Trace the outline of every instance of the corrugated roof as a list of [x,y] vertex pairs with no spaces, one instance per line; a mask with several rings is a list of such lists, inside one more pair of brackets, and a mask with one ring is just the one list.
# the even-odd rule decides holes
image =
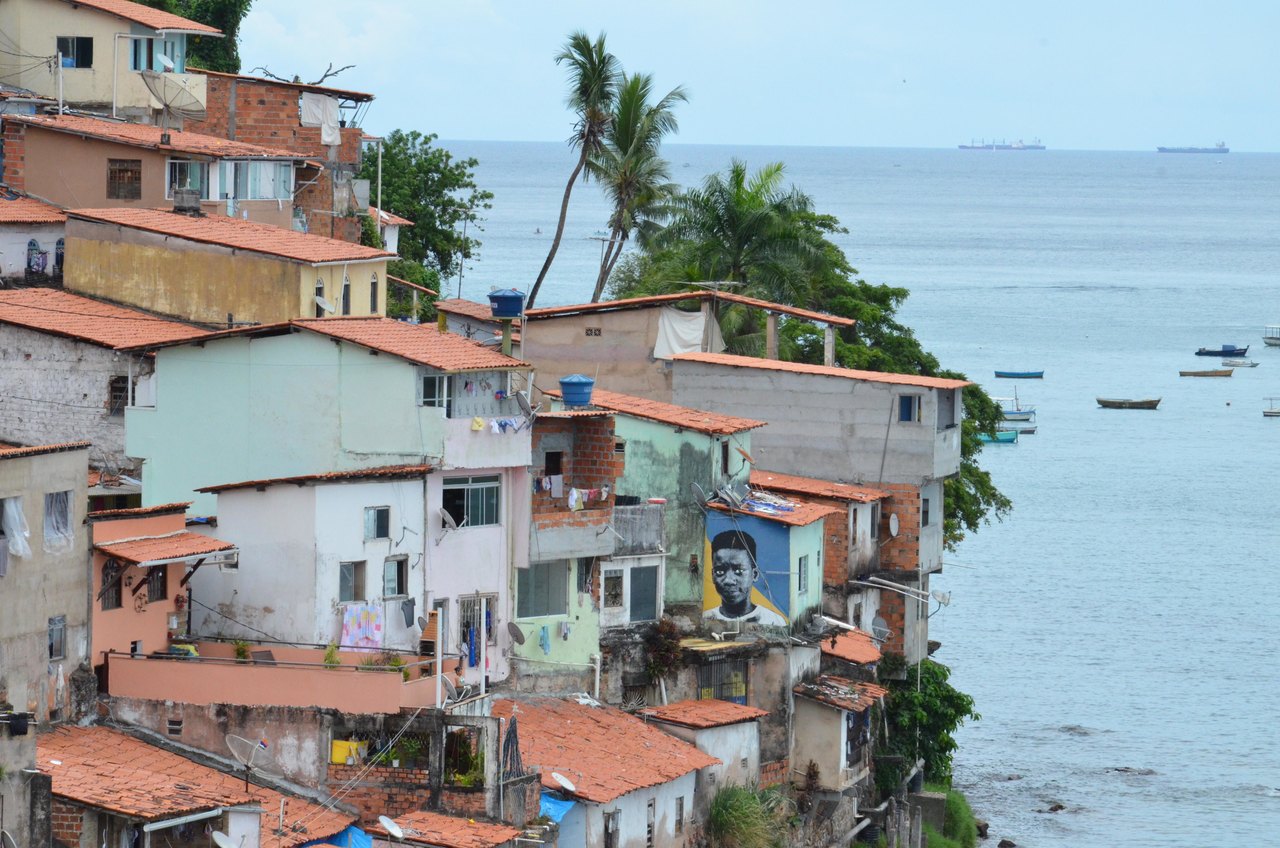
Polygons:
[[[325,86],[271,79],[244,74],[219,72],[188,65],[188,71],[202,74],[213,77],[231,78],[256,83],[273,86],[285,87],[338,97],[338,98],[362,102],[368,102],[376,99],[373,94],[341,89]],[[362,139],[375,138],[367,136],[362,132]]]
[[202,488],[195,490],[204,493],[216,493],[238,489],[255,488],[263,488],[274,485],[291,484],[300,486],[309,484],[384,479],[406,479],[420,477],[431,472],[432,465],[421,464],[417,465],[406,465],[384,466],[364,469],[244,481],[217,485]]
[[[592,392],[592,406],[711,435],[728,435],[765,426],[766,422],[686,407],[608,391],[595,387]],[[543,393],[556,398],[562,397],[560,390],[548,389]]]
[[[450,314],[455,314],[490,323],[496,323],[500,320],[493,316],[491,306],[464,299],[450,298],[436,301],[435,305],[438,311]],[[513,327],[521,327],[521,319],[513,319]]]
[[11,223],[65,223],[66,213],[57,207],[29,197],[6,194],[0,194],[0,224]]
[[80,209],[67,211],[69,217],[118,225],[162,234],[192,241],[219,245],[283,258],[304,263],[324,263],[353,262],[395,258],[395,254],[378,249],[262,223],[218,215],[194,217],[162,209]]
[[[216,136],[163,128],[159,126],[128,123],[77,115],[6,115],[4,120],[57,132],[74,134],[131,146],[154,149],[160,151],[221,158],[261,158],[295,160],[303,158],[300,154],[280,148],[272,148],[223,138]],[[162,143],[161,137],[166,132],[170,137],[169,144]]]
[[201,34],[222,35],[222,31],[217,28],[128,0],[64,0],[74,6],[82,6],[99,10],[126,20],[140,24],[154,30],[178,31]]
[[796,685],[792,691],[796,694],[846,711],[859,712],[867,710],[888,694],[888,690],[875,684],[858,682],[832,675],[820,675],[814,683],[804,683]]
[[[52,794],[76,804],[100,809],[133,819],[156,821],[233,805],[252,804],[263,807],[263,844],[276,848],[292,848],[339,833],[354,821],[356,817],[252,784],[246,792],[242,776],[220,772],[107,727],[58,727],[37,736],[37,766],[52,777]],[[274,832],[283,800],[285,828],[282,833]]]
[[[494,848],[519,836],[523,831],[505,824],[484,822],[424,810],[420,810],[393,817],[393,821],[400,827],[404,835],[403,841],[443,848]],[[384,836],[391,836],[378,822],[363,826],[368,832]]]
[[179,531],[165,535],[112,541],[94,546],[97,551],[121,561],[137,564],[177,559],[234,550],[236,546],[232,543],[188,531]]
[[732,508],[722,502],[710,501],[705,506],[722,512],[749,515],[792,526],[806,526],[827,516],[840,513],[840,509],[830,506],[800,502],[792,502],[789,509],[768,510],[764,508],[753,508],[749,503],[739,508]]
[[0,445],[0,460],[55,453],[89,448],[92,444],[86,440],[81,442],[61,443],[42,445],[11,447]]
[[832,639],[824,639],[821,644],[821,653],[856,664],[869,664],[878,662],[882,655],[872,636],[860,630],[842,630]]
[[378,218],[382,225],[407,226],[413,226],[414,222],[383,209],[379,217],[379,210],[372,205],[368,209],[368,214],[373,217]]
[[650,707],[639,710],[640,715],[660,721],[697,729],[725,726],[755,720],[768,715],[767,711],[758,708],[716,699],[705,699],[701,700],[685,700],[661,706]]
[[891,497],[891,493],[868,487],[780,473],[753,469],[750,476],[750,485],[762,489],[863,503],[868,503]]
[[520,753],[524,762],[542,767],[542,786],[560,792],[561,786],[549,776],[553,770],[573,781],[576,796],[597,803],[605,803],[633,791],[665,783],[701,768],[717,765],[720,761],[620,710],[604,705],[593,706],[568,699],[541,698],[517,701],[495,700],[492,715],[509,719],[518,708]]
[[836,326],[851,327],[857,325],[854,319],[789,306],[729,293],[700,290],[584,304],[530,309],[524,314],[527,319],[553,318],[571,315],[644,308],[655,306],[671,305],[683,301],[700,301],[715,300],[754,307],[775,313]]
[[110,349],[116,350],[202,336],[207,332],[186,324],[73,294],[60,289],[29,288],[25,289],[0,290],[0,323],[12,325],[87,342]]
[[673,356],[676,361],[687,361],[754,369],[837,377],[845,379],[915,386],[940,389],[956,389],[971,385],[970,381],[905,374],[859,370],[833,366],[824,366],[727,354],[705,353],[680,353]]

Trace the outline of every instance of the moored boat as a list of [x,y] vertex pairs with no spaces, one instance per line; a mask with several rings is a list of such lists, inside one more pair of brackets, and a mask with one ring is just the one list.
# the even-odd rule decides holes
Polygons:
[[1007,444],[1016,443],[1020,432],[1013,430],[998,430],[994,434],[990,434],[981,432],[978,434],[979,440],[985,443],[1000,444]]
[[1256,367],[1260,364],[1256,361],[1248,359],[1234,359],[1224,359],[1221,364],[1225,367],[1240,368],[1251,368]]
[[1031,405],[1022,405],[1015,389],[1014,397],[992,397],[991,399],[1000,405],[1001,409],[1002,419],[1006,421],[1030,421],[1035,419],[1035,407]]
[[1263,417],[1280,418],[1280,405],[1277,405],[1280,400],[1278,397],[1269,397],[1265,399],[1269,402],[1269,406],[1263,410]]
[[1243,357],[1247,355],[1248,349],[1248,345],[1242,348],[1231,345],[1224,345],[1219,348],[1201,348],[1196,351],[1196,356],[1212,356],[1221,358],[1228,357]]
[[1280,325],[1265,325],[1263,339],[1265,345],[1275,347],[1280,346]]
[[1100,407],[1111,409],[1137,409],[1154,410],[1158,408],[1161,398],[1149,399],[1123,399],[1095,398]]
[[996,378],[1017,379],[1039,379],[1043,378],[1044,370],[1036,371],[1006,371],[996,370],[994,373]]
[[1223,142],[1218,142],[1214,147],[1157,147],[1158,153],[1209,153],[1207,154],[1220,153],[1224,154],[1230,152],[1230,148]]
[[1228,368],[1226,369],[1194,370],[1184,370],[1179,372],[1180,376],[1185,377],[1232,377],[1233,369]]
[[997,432],[1016,432],[1020,434],[1027,435],[1035,434],[1037,430],[1037,424],[1026,422],[997,423]]

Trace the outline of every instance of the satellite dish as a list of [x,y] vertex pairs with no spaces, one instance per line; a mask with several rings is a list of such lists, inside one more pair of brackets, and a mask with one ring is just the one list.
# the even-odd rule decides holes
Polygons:
[[690,482],[690,489],[695,499],[700,507],[705,506],[708,499],[707,494],[697,482]]
[[448,530],[456,530],[459,526],[454,518],[448,510],[442,507],[439,511],[443,527]]
[[265,741],[255,741],[231,734],[227,734],[224,738],[227,746],[233,756],[244,768],[245,783],[247,788],[250,775],[254,773],[263,774],[274,774],[274,764],[268,752]]
[[427,619],[423,616],[419,615],[417,618],[417,622],[420,629],[424,631],[428,628],[428,623]]
[[948,606],[951,602],[951,593],[938,590],[933,590],[931,593],[931,597],[941,605],[944,606]]
[[525,637],[519,626],[514,623],[516,622],[507,621],[507,627],[510,638],[518,645],[523,645],[525,642]]
[[335,306],[325,298],[323,296],[317,295],[314,299],[316,304],[328,313],[335,313]]
[[739,453],[748,464],[755,465],[755,461],[749,453],[740,446],[735,446],[736,451]]
[[[188,88],[183,75],[169,75],[149,70],[142,70],[139,75],[162,111],[162,127],[168,127],[170,116],[188,120],[206,120],[207,114],[204,103]],[[166,63],[162,58],[161,63],[170,71],[172,62]]]
[[576,787],[570,780],[557,772],[550,772],[550,777],[565,790],[570,793],[576,793]]
[[878,615],[874,617],[872,624],[872,635],[879,641],[884,642],[890,637],[891,633],[886,620],[882,617]]
[[157,54],[155,58],[162,66],[166,72],[174,72],[175,66],[172,60],[164,54]]
[[891,514],[888,519],[888,525],[889,535],[892,537],[896,537],[899,532],[899,520],[897,514]]
[[526,393],[521,391],[516,391],[514,396],[519,407],[526,418],[534,418],[536,411],[531,405],[528,397]]
[[217,848],[238,848],[235,842],[226,834],[220,831],[215,830],[211,833],[211,837]]
[[458,700],[458,693],[457,689],[451,681],[446,677],[440,677],[446,697],[446,702]]
[[[392,819],[384,815],[380,815],[377,820],[384,830],[392,837],[397,840],[402,840],[404,837],[403,829]],[[219,848],[224,848],[220,844]]]

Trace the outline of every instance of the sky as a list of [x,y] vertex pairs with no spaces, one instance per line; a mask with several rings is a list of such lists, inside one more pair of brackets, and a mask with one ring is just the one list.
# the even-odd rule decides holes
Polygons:
[[950,147],[979,139],[1039,140],[1051,149],[1150,150],[1157,146],[1208,146],[1223,140],[1235,151],[1280,151],[1280,46],[1280,3],[1193,0],[1037,2],[948,2],[695,0],[630,3],[511,0],[256,0],[241,29],[242,71],[261,66],[280,76],[317,80],[328,66],[356,65],[327,84],[377,95],[362,125],[373,134],[412,128],[450,140],[564,141],[573,123],[565,107],[566,75],[553,59],[573,30],[606,34],[608,47],[628,71],[652,73],[661,92],[683,85],[690,99],[678,109],[678,143],[892,147]]

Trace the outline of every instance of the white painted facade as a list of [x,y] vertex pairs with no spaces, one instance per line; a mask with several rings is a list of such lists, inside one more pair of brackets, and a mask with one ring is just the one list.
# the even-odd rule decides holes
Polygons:
[[[694,823],[696,772],[691,772],[671,781],[629,793],[602,804],[579,800],[560,823],[559,845],[568,847],[601,848],[606,844],[606,817],[616,821],[619,835],[616,844],[619,848],[644,848],[648,845],[647,838],[651,801],[653,818],[653,845],[680,848],[685,845]],[[683,799],[683,819],[677,831],[677,799]]]
[[693,745],[705,753],[720,760],[720,764],[701,769],[698,773],[696,788],[698,818],[704,819],[712,798],[720,787],[727,785],[752,786],[760,782],[760,723],[755,720],[708,728],[692,728],[665,722],[649,717],[649,723],[678,738]]
[[31,241],[35,241],[40,251],[46,253],[44,273],[53,275],[58,256],[58,243],[65,238],[65,223],[30,223],[28,224],[6,224],[0,227],[0,277],[9,278],[22,278],[28,266],[28,252]]

